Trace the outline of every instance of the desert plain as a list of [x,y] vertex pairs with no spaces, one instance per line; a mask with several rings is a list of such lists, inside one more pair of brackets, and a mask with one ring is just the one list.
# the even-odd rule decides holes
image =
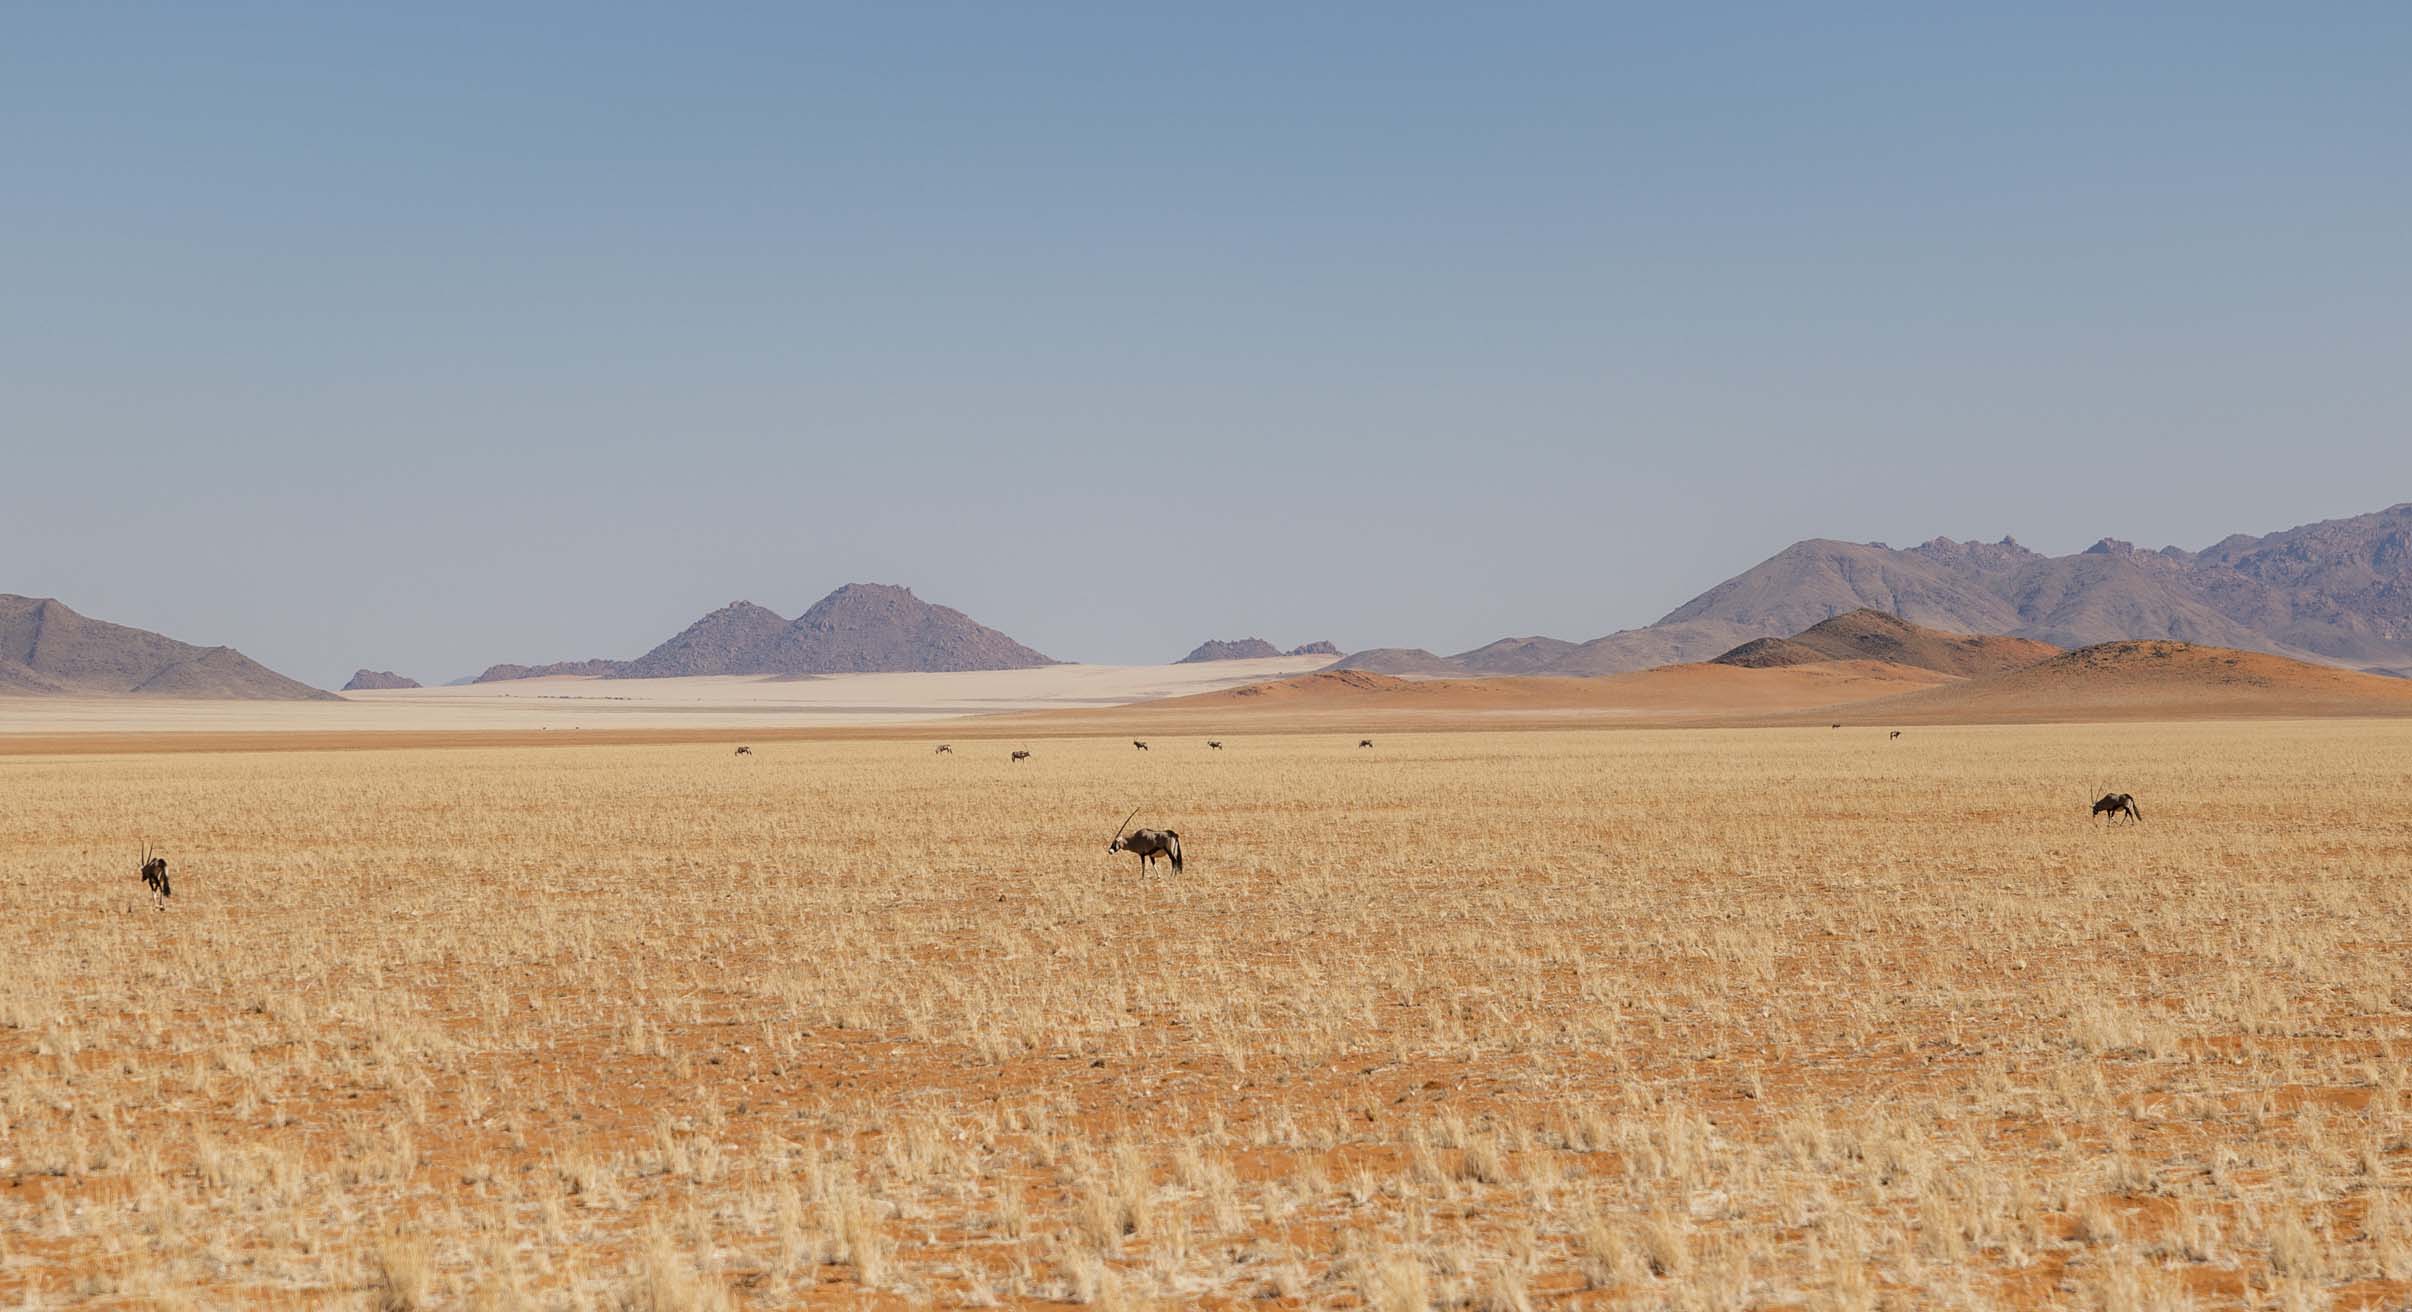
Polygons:
[[[2387,1308],[2412,1298],[2411,1050],[2412,721],[2369,719],[1693,729],[1379,727],[1371,750],[1318,719],[1225,719],[1220,751],[1190,729],[1194,702],[1140,751],[1075,716],[1026,744],[897,725],[887,737],[577,743],[351,749],[54,751],[22,738],[0,766],[0,1306],[666,1308],[830,1306]],[[1131,808],[1183,836],[1182,874],[1104,850]],[[159,910],[133,872],[145,836],[171,856],[175,896]],[[2093,821],[2086,803],[2112,787],[2137,795],[2143,824]]]

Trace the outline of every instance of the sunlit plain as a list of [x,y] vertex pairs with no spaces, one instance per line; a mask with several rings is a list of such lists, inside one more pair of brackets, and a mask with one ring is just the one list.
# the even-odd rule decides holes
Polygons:
[[[1003,742],[714,745],[0,758],[0,1305],[672,1307],[1080,1302],[1104,1306],[2304,1307],[2401,1301],[2412,1273],[2405,1097],[2412,725],[2325,723],[1624,732],[1331,735],[1040,741],[1018,766]],[[1129,810],[1182,834],[1188,872],[1147,876],[1105,842]],[[170,856],[176,895],[157,910],[134,871],[139,838]],[[2090,821],[2086,804],[2113,788],[2137,796],[2142,825]]]

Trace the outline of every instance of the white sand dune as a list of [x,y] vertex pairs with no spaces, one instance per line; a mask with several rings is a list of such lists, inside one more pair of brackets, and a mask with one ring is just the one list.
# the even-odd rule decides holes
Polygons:
[[465,686],[344,693],[340,702],[185,701],[148,698],[0,698],[0,733],[483,730],[798,727],[903,724],[1014,710],[1109,707],[1218,689],[1320,669],[1329,657],[1282,657],[1256,660],[1145,666],[1063,665],[1011,671],[834,675],[794,680],[747,676],[623,680],[544,678]]

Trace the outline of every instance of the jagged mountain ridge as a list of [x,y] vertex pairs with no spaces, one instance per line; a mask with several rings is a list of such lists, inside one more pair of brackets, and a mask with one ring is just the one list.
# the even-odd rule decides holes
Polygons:
[[2170,547],[2151,552],[2109,537],[2072,556],[2044,556],[2007,537],[1995,542],[1961,542],[1942,536],[1908,549],[1819,538],[1798,542],[1675,608],[1654,624],[1575,644],[1544,663],[1503,671],[1481,667],[1468,658],[1551,639],[1508,639],[1447,659],[1414,649],[1380,649],[1351,656],[1350,667],[1400,674],[1528,673],[1588,676],[1708,660],[1751,639],[1786,637],[1853,610],[1872,609],[1936,631],[2020,637],[2067,649],[2122,640],[2160,639],[2239,649],[2391,672],[2412,668],[2412,502],[2368,514],[2310,524],[2264,536],[2235,535],[2199,552]]

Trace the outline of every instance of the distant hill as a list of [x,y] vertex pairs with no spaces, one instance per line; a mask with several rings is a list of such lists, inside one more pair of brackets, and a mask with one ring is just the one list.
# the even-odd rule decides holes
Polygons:
[[850,672],[999,670],[1040,667],[1060,663],[953,609],[921,601],[906,587],[874,584],[849,584],[828,595],[792,624],[768,649],[765,672],[795,675]]
[[2028,639],[1994,636],[1969,636],[1928,629],[1876,610],[1859,609],[1821,622],[1789,638],[1759,638],[1718,656],[1713,663],[1758,668],[1772,668],[1838,660],[1875,660],[1927,669],[1964,678],[2025,667],[2060,654],[2058,647]]
[[1452,664],[1471,673],[1510,675],[1539,673],[1546,671],[1576,648],[1577,644],[1563,640],[1544,637],[1502,638],[1476,649],[1449,657]]
[[0,594],[0,695],[135,695],[168,698],[267,700],[336,700],[335,696],[269,670],[229,647],[198,647],[143,630],[91,619],[52,599]]
[[1327,655],[1337,657],[1343,654],[1337,646],[1327,641],[1304,643],[1285,652],[1262,638],[1251,637],[1237,640],[1209,640],[1200,644],[1175,664],[1183,664],[1230,660],[1261,659],[1289,656]]
[[1462,665],[1419,648],[1375,648],[1352,653],[1335,663],[1332,669],[1340,671],[1360,671],[1387,675],[1464,676],[1470,673]]
[[1580,644],[1551,664],[1547,673],[1592,677],[1704,660],[1740,642],[1766,633],[1750,626],[1718,620],[1699,620],[1620,631]]
[[1282,656],[1281,650],[1261,638],[1252,637],[1236,640],[1209,640],[1200,644],[1176,664],[1183,664],[1232,660],[1272,658]]
[[746,601],[735,601],[706,615],[635,660],[623,664],[614,672],[617,677],[660,677],[771,673],[771,651],[792,623],[765,607]]
[[621,668],[625,663],[607,659],[592,659],[556,662],[544,665],[498,664],[489,667],[470,682],[478,684],[544,677],[608,677]]
[[804,676],[831,673],[910,671],[961,671],[1030,668],[1058,663],[955,610],[919,600],[907,587],[851,583],[832,592],[792,622],[754,603],[739,601],[717,609],[633,661],[587,660],[540,666],[496,665],[477,679],[478,683],[555,675],[632,678],[732,675]]
[[419,681],[388,671],[374,671],[364,668],[356,672],[344,686],[342,691],[391,690],[421,688]]

